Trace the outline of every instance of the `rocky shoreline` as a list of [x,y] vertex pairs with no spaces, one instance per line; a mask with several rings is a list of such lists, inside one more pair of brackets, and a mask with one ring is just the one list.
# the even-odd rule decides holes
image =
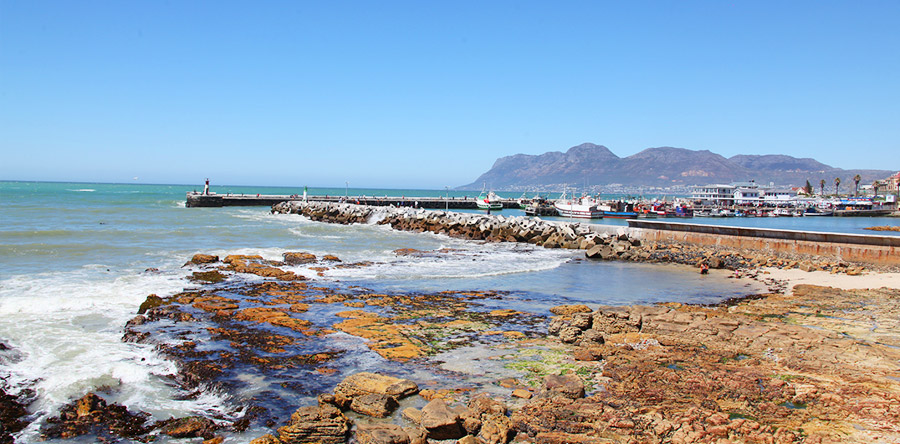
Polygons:
[[[547,443],[763,443],[900,442],[900,313],[898,288],[848,290],[800,284],[788,295],[782,282],[770,282],[770,292],[707,306],[666,303],[649,306],[610,306],[560,305],[545,313],[528,313],[485,304],[508,296],[501,292],[385,293],[302,276],[290,270],[298,265],[313,270],[371,266],[368,262],[346,263],[336,256],[289,251],[278,261],[255,255],[196,255],[188,261],[190,288],[170,296],[149,295],[124,330],[123,341],[151,344],[179,366],[172,380],[188,399],[209,390],[227,394],[236,412],[160,420],[104,400],[104,393],[86,393],[41,426],[44,440],[91,436],[106,442],[192,438],[210,444],[252,439],[253,444],[330,443]],[[708,265],[765,281],[765,266],[854,276],[872,272],[855,264],[771,256],[688,245],[647,243],[623,233],[597,233],[579,224],[557,224],[534,219],[452,215],[406,209],[372,211],[334,204],[277,208],[331,223],[380,223],[408,231],[426,231],[492,242],[525,242],[550,248],[578,248],[594,259]],[[8,399],[0,442],[11,442],[15,433],[27,424],[22,400]],[[396,255],[443,254],[401,248]],[[466,365],[488,368],[479,376],[465,372]],[[247,387],[249,380],[265,381],[264,389]],[[446,366],[454,361],[468,362],[464,367]]]
[[[481,300],[504,297],[496,293],[382,294],[324,285],[284,270],[286,263],[249,256],[218,257],[198,254],[188,263],[202,287],[164,298],[150,295],[126,329],[124,340],[152,343],[180,365],[176,380],[188,392],[213,385],[231,394],[249,412],[237,419],[192,417],[153,422],[145,414],[107,403],[92,393],[67,407],[42,430],[46,438],[65,438],[84,435],[149,442],[161,436],[202,438],[205,443],[217,443],[253,427],[271,431],[252,440],[253,444],[329,443],[563,443],[660,442],[763,443],[896,442],[900,437],[900,322],[900,289],[845,290],[807,285],[796,286],[792,295],[772,293],[703,306],[668,303],[646,306],[607,306],[563,305],[549,309],[553,316],[478,308]],[[439,367],[441,352],[480,345],[502,352],[495,358],[518,375],[479,383],[467,377],[443,379],[438,372],[424,378],[421,370]],[[364,339],[367,348],[385,359],[383,369],[338,376],[343,352],[328,349],[327,338],[337,332]],[[241,398],[239,380],[228,373],[263,374],[281,388]],[[324,259],[300,252],[284,254],[286,260],[320,264]],[[277,277],[247,284],[234,279],[247,274]],[[330,309],[336,315],[324,322],[311,321]],[[176,341],[165,329],[179,330]]]

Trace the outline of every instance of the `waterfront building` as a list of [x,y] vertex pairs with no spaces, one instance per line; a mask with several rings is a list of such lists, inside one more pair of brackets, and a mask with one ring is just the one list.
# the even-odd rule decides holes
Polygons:
[[883,181],[883,185],[878,189],[888,194],[896,194],[900,188],[900,171],[898,173],[888,178]]
[[735,194],[735,185],[713,184],[714,185],[697,186],[693,187],[691,197],[692,201],[699,202],[703,205],[722,206],[730,206],[734,204]]
[[797,203],[797,193],[788,189],[765,189],[763,197],[763,204],[781,206],[786,205],[792,205]]

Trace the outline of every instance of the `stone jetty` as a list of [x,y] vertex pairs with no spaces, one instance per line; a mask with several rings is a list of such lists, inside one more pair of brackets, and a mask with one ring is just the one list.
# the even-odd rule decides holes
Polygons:
[[[492,242],[524,242],[551,248],[589,249],[612,238],[608,233],[601,233],[587,224],[562,222],[552,222],[530,217],[493,215],[439,211],[401,207],[379,207],[341,203],[305,202],[283,202],[273,206],[273,213],[300,214],[316,221],[344,224],[369,223],[388,225],[397,230],[444,234],[455,237]],[[622,228],[621,232],[624,239],[628,237]]]
[[622,227],[595,225],[577,222],[548,221],[534,217],[493,215],[392,207],[378,207],[341,203],[309,202],[283,202],[273,206],[272,213],[299,214],[315,221],[343,224],[375,224],[388,225],[397,230],[435,233],[460,238],[490,242],[521,242],[549,248],[580,249],[585,251],[585,256],[592,259],[643,262],[674,263],[699,267],[704,264],[713,269],[754,270],[761,267],[796,268],[806,271],[828,271],[834,273],[860,274],[874,265],[846,261],[834,256],[798,254],[768,250],[741,249],[733,245],[714,245],[666,240],[644,240],[649,230]]

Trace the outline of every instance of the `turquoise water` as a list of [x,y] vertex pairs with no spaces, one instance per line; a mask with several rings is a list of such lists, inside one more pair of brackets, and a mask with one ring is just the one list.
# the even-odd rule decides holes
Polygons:
[[[149,293],[167,296],[194,285],[184,279],[190,272],[181,266],[195,253],[228,254],[258,254],[278,260],[285,251],[307,251],[317,255],[335,254],[346,262],[373,261],[375,266],[353,269],[331,269],[322,278],[307,268],[295,267],[290,270],[315,278],[398,292],[481,289],[509,291],[508,297],[497,304],[545,313],[548,307],[562,303],[619,304],[665,301],[707,302],[758,292],[760,287],[720,275],[699,278],[695,271],[686,267],[585,261],[581,252],[511,244],[485,244],[430,234],[399,232],[377,225],[333,225],[312,222],[296,215],[271,215],[268,207],[184,208],[185,193],[200,187],[189,185],[160,185],[0,182],[0,339],[14,349],[0,359],[0,377],[13,394],[34,393],[30,407],[37,421],[18,438],[20,442],[36,442],[38,424],[62,405],[91,390],[106,387],[112,400],[161,418],[194,414],[240,416],[239,408],[229,403],[227,394],[207,392],[195,399],[184,400],[166,377],[175,372],[175,364],[158,355],[151,346],[121,342],[123,327]],[[301,194],[301,188],[239,187],[212,187],[215,193]],[[350,189],[349,194],[426,196],[443,195],[443,191]],[[454,253],[423,258],[397,256],[393,251],[400,248],[427,250],[450,248]],[[343,194],[343,189],[309,189],[312,194]],[[468,195],[451,191],[451,196]]]

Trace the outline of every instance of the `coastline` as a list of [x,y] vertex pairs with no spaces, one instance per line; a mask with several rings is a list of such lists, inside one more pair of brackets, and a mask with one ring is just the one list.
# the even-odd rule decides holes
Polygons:
[[[438,398],[447,406],[448,424],[456,424],[462,442],[599,442],[635,439],[649,442],[730,439],[739,441],[824,442],[842,437],[845,442],[891,442],[897,433],[876,424],[897,422],[889,408],[879,417],[846,411],[847,406],[864,398],[890,400],[897,394],[890,372],[882,368],[898,330],[887,315],[877,321],[889,333],[868,337],[852,301],[866,299],[867,307],[893,314],[887,302],[897,295],[879,290],[840,291],[803,284],[818,283],[849,288],[897,287],[899,274],[875,272],[873,267],[825,259],[818,261],[717,248],[642,242],[620,232],[590,234],[569,226],[572,232],[541,232],[541,244],[598,248],[596,256],[611,261],[671,263],[694,268],[701,261],[710,261],[712,274],[757,279],[782,294],[753,295],[708,306],[669,303],[642,306],[592,307],[587,325],[584,308],[556,307],[554,320],[541,313],[510,312],[494,308],[508,296],[502,292],[411,293],[370,291],[291,272],[291,264],[308,262],[313,271],[373,266],[325,255],[287,254],[280,261],[252,255],[196,258],[186,267],[191,283],[174,296],[149,297],[126,328],[124,340],[154,344],[180,367],[174,379],[190,397],[214,387],[234,395],[242,393],[240,375],[303,375],[312,385],[278,379],[287,386],[250,397],[248,414],[241,416],[198,416],[180,420],[147,422],[140,412],[121,414],[124,407],[105,403],[103,393],[87,394],[52,418],[61,427],[41,429],[51,440],[77,435],[81,427],[97,436],[141,438],[161,435],[245,440],[257,437],[267,443],[288,442],[324,419],[349,422],[336,442],[369,437],[373,424],[414,442],[428,426],[416,414]],[[344,360],[361,356],[380,365],[366,368],[418,384],[421,394],[406,397],[383,419],[357,411],[369,409],[332,400],[349,375],[340,373]],[[776,338],[765,347],[718,335],[723,328],[759,333]],[[505,420],[479,410],[481,393],[501,402]],[[862,385],[840,360],[851,356],[869,381]],[[516,235],[493,226],[482,238],[492,243]],[[454,252],[411,250],[394,252],[418,258]],[[579,322],[562,337],[552,333],[561,320]],[[815,350],[824,344],[828,350],[851,348],[845,355],[816,355]],[[724,394],[746,400],[746,404],[712,404]],[[356,345],[342,354],[328,347],[335,340]],[[484,433],[466,420],[474,418],[501,432]],[[304,409],[305,424],[287,419],[296,408]],[[727,394],[709,381],[733,384]],[[220,357],[221,346],[243,344]],[[110,422],[95,429],[97,418],[109,418]],[[406,226],[411,231],[432,231],[416,225]],[[628,325],[635,312],[641,313],[636,325]],[[455,362],[469,362],[466,369],[449,365]],[[576,414],[565,422],[555,414]],[[624,325],[597,321],[623,319]],[[827,376],[837,367],[839,380]],[[767,352],[781,347],[792,353]],[[828,434],[831,426],[842,435]],[[810,425],[812,415],[822,421]],[[837,332],[816,336],[815,331]],[[265,428],[268,438],[257,435]]]

